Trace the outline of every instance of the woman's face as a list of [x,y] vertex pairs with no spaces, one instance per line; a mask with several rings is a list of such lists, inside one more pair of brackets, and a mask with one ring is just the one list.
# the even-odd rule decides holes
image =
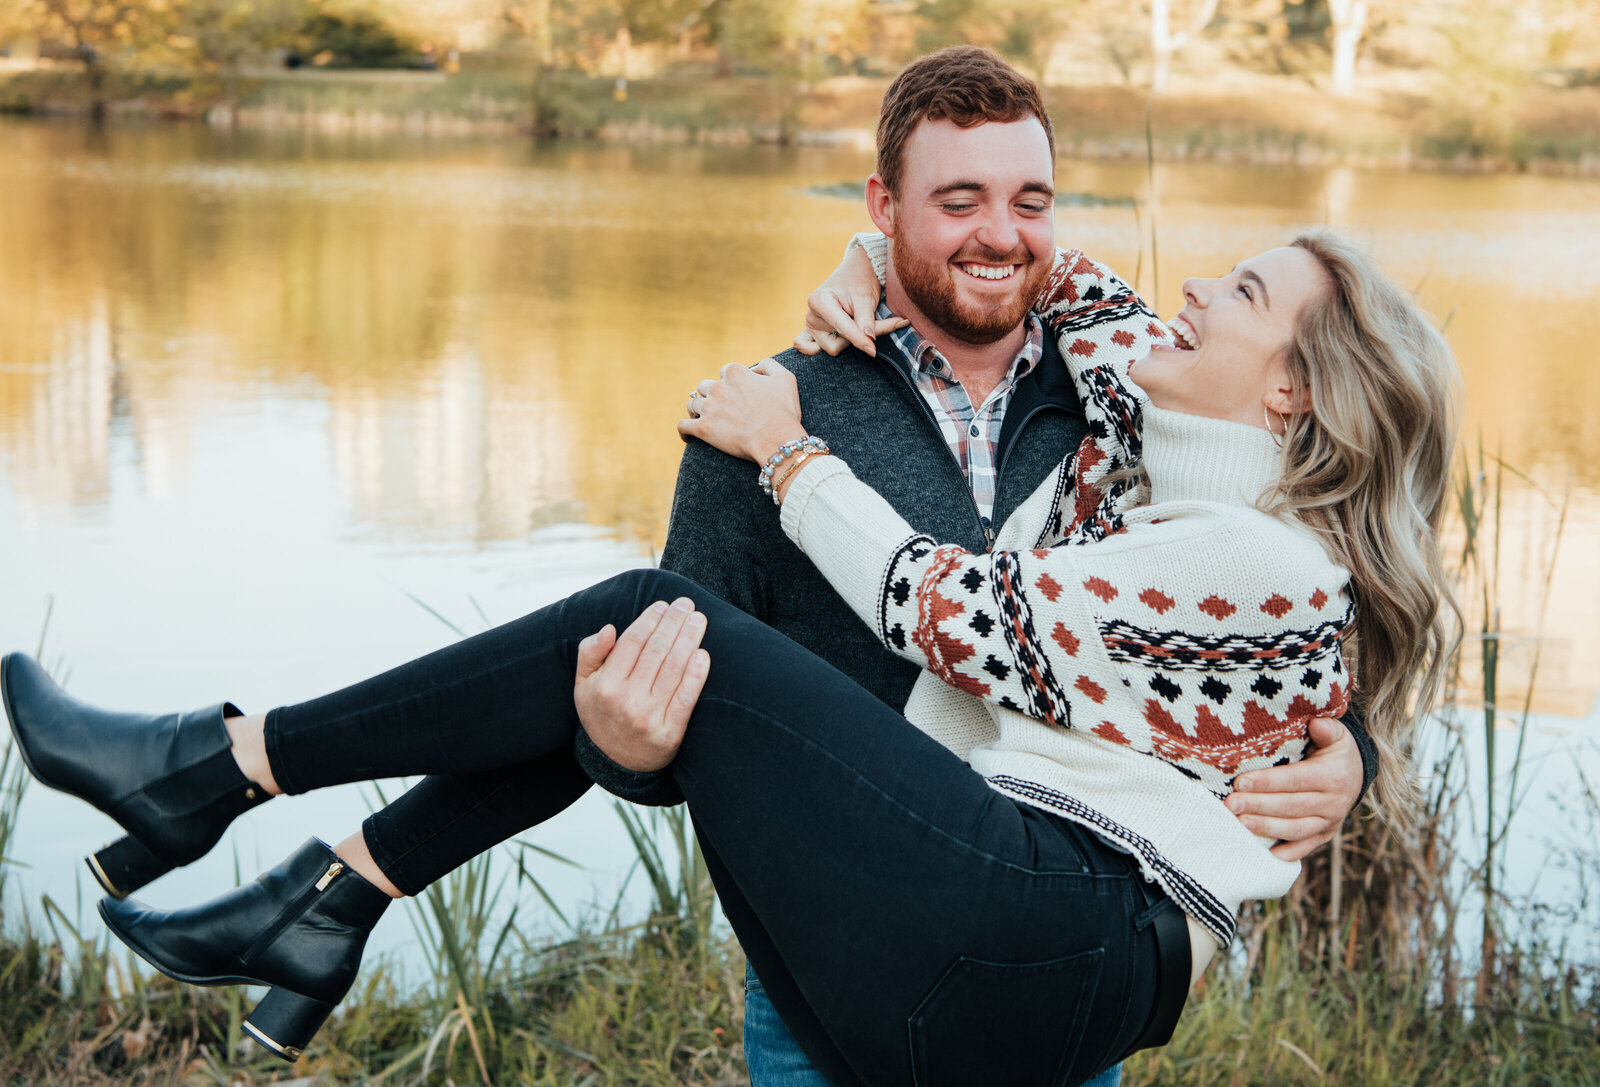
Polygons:
[[1187,305],[1169,324],[1174,333],[1174,345],[1153,347],[1149,355],[1133,364],[1130,374],[1157,407],[1189,414],[1262,426],[1265,407],[1284,415],[1294,409],[1284,357],[1303,307],[1329,289],[1328,277],[1315,258],[1302,249],[1284,246],[1250,258],[1219,279],[1187,279],[1182,287]]

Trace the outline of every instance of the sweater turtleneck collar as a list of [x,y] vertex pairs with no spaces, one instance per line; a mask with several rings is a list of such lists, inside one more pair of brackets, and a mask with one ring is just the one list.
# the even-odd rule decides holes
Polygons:
[[1252,506],[1281,478],[1284,460],[1273,436],[1264,428],[1160,409],[1147,401],[1143,404],[1143,463],[1151,482],[1151,503],[1189,500]]

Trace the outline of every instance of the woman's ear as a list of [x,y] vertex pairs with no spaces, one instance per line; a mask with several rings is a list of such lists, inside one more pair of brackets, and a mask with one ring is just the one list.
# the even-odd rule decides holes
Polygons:
[[[1263,398],[1264,406],[1272,412],[1286,417],[1294,413],[1299,409],[1290,389],[1286,387],[1273,387]],[[1301,401],[1308,401],[1309,397],[1301,397]]]
[[895,203],[893,195],[879,174],[875,173],[868,178],[866,185],[866,199],[868,213],[879,232],[890,238],[894,237],[894,219]]
[[1310,389],[1302,389],[1297,396],[1285,365],[1281,360],[1273,366],[1268,378],[1268,387],[1263,397],[1264,406],[1269,410],[1287,418],[1291,414],[1307,412],[1311,409]]

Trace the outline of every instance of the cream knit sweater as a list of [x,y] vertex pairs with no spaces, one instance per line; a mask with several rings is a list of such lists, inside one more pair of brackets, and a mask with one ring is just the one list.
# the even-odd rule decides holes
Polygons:
[[[1127,378],[1128,350],[1122,343],[1058,323],[1055,329],[1089,417],[1089,437],[1002,527],[993,552],[979,555],[919,535],[837,457],[816,458],[797,474],[782,504],[782,527],[887,646],[926,669],[905,709],[909,719],[964,759],[1000,791],[1088,826],[1136,854],[1144,871],[1225,946],[1240,902],[1284,895],[1299,874],[1299,864],[1277,860],[1222,804],[1237,773],[1303,758],[1310,720],[1344,712],[1349,684],[1339,641],[1351,617],[1347,577],[1306,527],[1255,508],[1281,474],[1281,455],[1265,429],[1160,410]],[[1149,484],[1098,483],[1141,457]],[[1073,292],[1071,268],[1059,269],[1050,289],[1057,304]]]

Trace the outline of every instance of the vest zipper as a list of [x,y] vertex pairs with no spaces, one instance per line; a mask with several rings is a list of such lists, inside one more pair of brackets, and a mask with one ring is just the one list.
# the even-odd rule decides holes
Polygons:
[[[996,449],[996,486],[994,506],[996,510],[1001,508],[1000,500],[1004,483],[1003,466],[1009,450],[1015,443],[1032,418],[1046,410],[1060,410],[1060,406],[1052,403],[1041,403],[1030,409],[1016,425],[1010,436],[1010,440]],[[1063,460],[1067,454],[1063,454]]]
[[[933,427],[940,444],[962,480],[962,490],[966,497],[974,519],[981,531],[986,543],[986,551],[992,551],[995,537],[992,527],[985,523],[971,490],[970,481],[955,455],[943,437],[938,418],[921,395],[914,382],[901,365],[892,362],[887,364],[898,375],[927,420]],[[996,498],[999,491],[999,465],[997,461]]]
[[301,892],[289,906],[282,910],[272,924],[245,950],[240,959],[242,963],[249,963],[269,947],[290,924],[297,920],[315,897],[326,890],[347,868],[342,862],[335,860],[312,886]]

